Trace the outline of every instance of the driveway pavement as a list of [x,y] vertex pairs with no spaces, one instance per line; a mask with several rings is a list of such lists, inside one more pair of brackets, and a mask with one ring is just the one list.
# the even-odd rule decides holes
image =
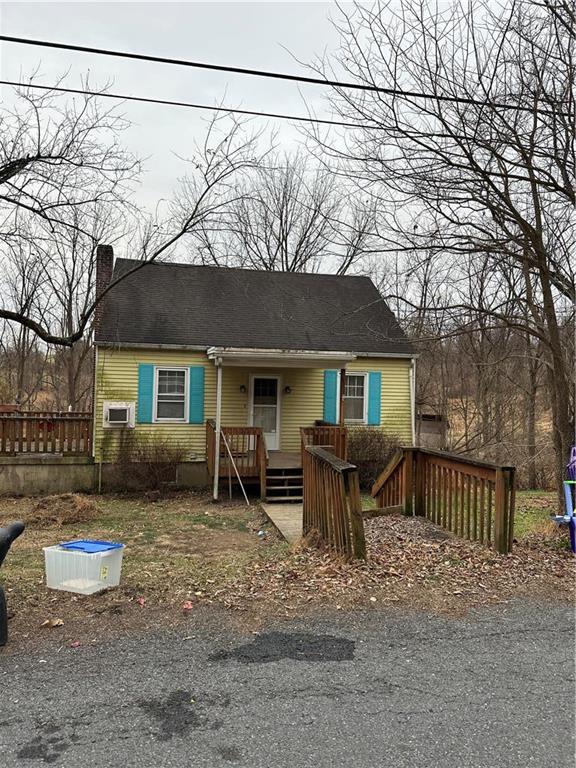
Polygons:
[[574,620],[571,606],[525,603],[474,611],[462,620],[374,609],[271,624],[258,635],[234,632],[219,615],[200,614],[177,632],[129,636],[87,648],[51,650],[24,655],[14,651],[0,655],[0,765],[4,768],[52,764],[76,768],[246,766],[252,768],[384,768],[500,768],[513,767],[568,768],[574,765],[573,719],[574,701]]

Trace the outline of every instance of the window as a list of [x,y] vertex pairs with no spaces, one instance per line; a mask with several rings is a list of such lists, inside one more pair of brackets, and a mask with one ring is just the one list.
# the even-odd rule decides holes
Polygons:
[[352,422],[365,423],[366,419],[366,395],[367,391],[366,374],[346,374],[345,381],[343,398],[344,402],[344,422]]
[[187,389],[187,369],[156,369],[156,398],[155,403],[156,407],[155,416],[155,421],[186,421]]

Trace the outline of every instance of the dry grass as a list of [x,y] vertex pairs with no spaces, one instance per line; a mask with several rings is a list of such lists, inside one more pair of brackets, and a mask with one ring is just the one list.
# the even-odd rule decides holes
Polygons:
[[[395,605],[456,614],[478,604],[500,602],[524,596],[569,600],[574,598],[574,561],[567,547],[567,533],[550,524],[547,516],[556,509],[552,494],[519,496],[518,539],[511,555],[501,556],[481,545],[460,540],[425,520],[395,516],[365,521],[369,561],[346,563],[320,548],[315,541],[302,542],[292,550],[278,540],[271,525],[263,541],[256,533],[263,524],[259,510],[234,501],[215,505],[203,494],[185,493],[156,500],[146,496],[116,496],[33,499],[0,499],[0,524],[20,517],[34,521],[14,546],[3,568],[9,602],[16,615],[11,623],[12,645],[17,647],[49,637],[60,644],[98,639],[110,633],[178,623],[203,606],[222,607],[251,624],[260,622],[270,615],[292,615],[310,610]],[[43,585],[43,546],[82,537],[118,540],[126,544],[121,587],[108,592],[86,597],[47,590]],[[71,509],[86,517],[82,522],[67,522],[61,508]],[[61,618],[64,624],[53,629],[40,628],[43,621]]]
[[[9,605],[16,617],[10,622],[12,644],[21,645],[53,634],[58,642],[72,642],[88,636],[103,637],[111,631],[165,624],[182,619],[184,603],[191,601],[195,607],[210,600],[210,591],[231,581],[247,562],[274,551],[287,552],[287,546],[279,543],[272,528],[263,540],[256,535],[263,522],[259,509],[234,501],[214,505],[204,494],[184,493],[156,499],[143,495],[74,496],[73,500],[50,497],[44,499],[0,498],[0,525],[18,518],[27,520],[27,530],[14,544],[0,575],[5,584]],[[43,547],[76,538],[91,538],[120,541],[126,545],[120,587],[100,594],[85,596],[48,590],[44,585]],[[49,618],[62,618],[64,623],[55,630],[40,629],[41,624]],[[73,522],[63,514],[63,509],[88,513],[82,522]]]
[[92,498],[78,494],[64,494],[44,497],[34,503],[32,509],[24,515],[24,521],[28,527],[41,528],[46,528],[54,526],[60,527],[66,525],[85,523],[95,519],[98,514],[98,508]]

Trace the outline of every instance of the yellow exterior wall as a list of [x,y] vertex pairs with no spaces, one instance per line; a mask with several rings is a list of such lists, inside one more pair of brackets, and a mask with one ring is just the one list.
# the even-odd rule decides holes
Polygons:
[[407,444],[412,444],[411,398],[410,391],[410,374],[411,360],[403,358],[360,358],[347,365],[347,371],[351,373],[356,372],[382,371],[381,412],[381,424],[380,428],[390,434],[397,436]]
[[[157,350],[130,349],[116,350],[99,347],[97,357],[95,417],[95,460],[113,461],[117,452],[120,430],[103,428],[103,401],[137,401],[139,362],[166,366],[205,365],[205,419],[215,418],[216,404],[216,368],[204,353]],[[279,369],[223,367],[222,425],[247,425],[249,416],[249,382],[251,374],[280,376],[281,408],[280,449],[294,452],[300,448],[299,426],[313,425],[314,420],[323,418],[323,369],[289,368]],[[381,429],[397,435],[407,443],[411,442],[410,389],[410,360],[394,358],[371,359],[362,358],[348,365],[347,370],[362,372],[377,370],[382,371]],[[160,436],[170,442],[184,446],[190,458],[203,458],[205,453],[205,425],[176,424],[135,424],[138,435]],[[283,388],[290,386],[291,394],[283,395]],[[241,385],[246,388],[245,394],[240,391]]]

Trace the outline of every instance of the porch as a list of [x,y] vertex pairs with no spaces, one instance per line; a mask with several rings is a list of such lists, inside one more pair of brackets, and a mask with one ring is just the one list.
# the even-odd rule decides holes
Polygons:
[[[342,422],[343,386],[338,397],[337,372],[343,377],[347,365],[357,358],[352,353],[318,351],[238,349],[215,347],[208,350],[207,357],[213,361],[216,371],[216,391],[215,418],[206,422],[206,456],[209,475],[212,479],[214,500],[218,498],[220,484],[227,479],[230,489],[233,483],[241,485],[258,485],[260,498],[278,502],[301,502],[303,497],[302,450],[305,445],[327,445],[338,455],[344,455],[346,450],[346,429],[338,426],[320,426],[322,417],[331,423]],[[326,372],[330,373],[330,392],[326,390]]]
[[214,499],[218,498],[220,484],[251,486],[258,486],[260,498],[271,502],[302,503],[303,490],[302,454],[307,446],[322,446],[344,460],[347,454],[347,427],[321,425],[300,427],[300,451],[268,450],[262,427],[221,425],[218,442],[216,420],[206,420],[206,454],[208,471],[214,485]]

